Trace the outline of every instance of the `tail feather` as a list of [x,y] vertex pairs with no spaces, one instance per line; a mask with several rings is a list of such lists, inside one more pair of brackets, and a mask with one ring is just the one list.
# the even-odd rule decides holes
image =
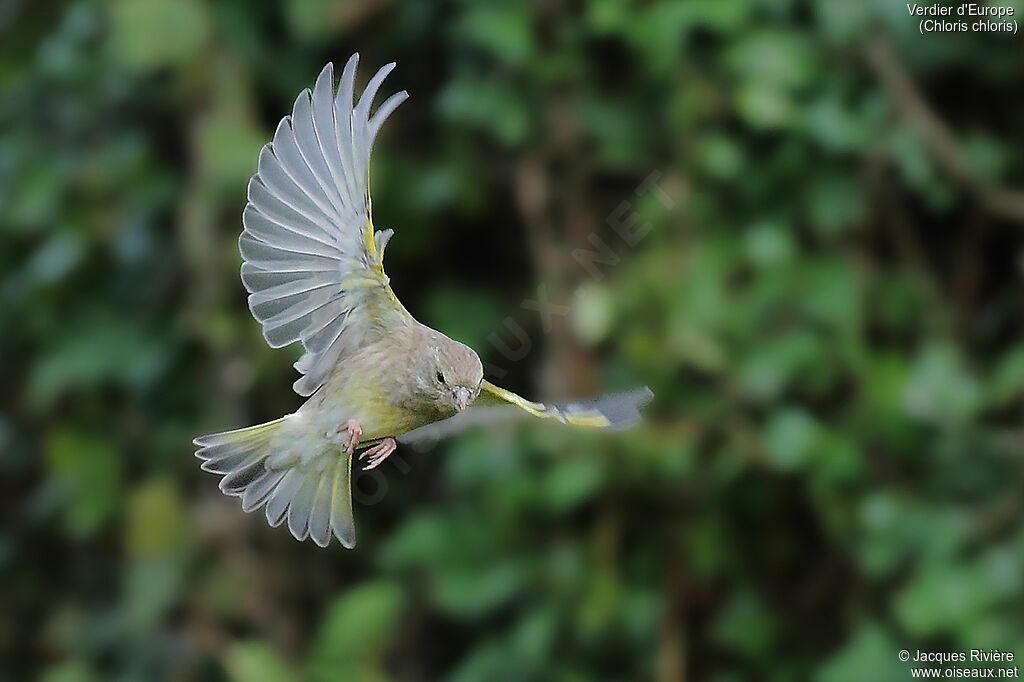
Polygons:
[[257,510],[264,505],[288,471],[271,471],[248,487],[242,496],[242,510],[248,513]]
[[305,540],[309,534],[309,522],[312,511],[313,501],[317,485],[321,477],[321,472],[306,471],[302,476],[301,483],[295,495],[290,502],[288,512],[288,526],[293,536],[300,540]]
[[309,536],[318,544],[322,544],[325,538],[329,540],[331,518],[330,514],[333,501],[334,482],[337,475],[337,464],[329,467],[318,480],[311,505],[308,523]]
[[297,492],[302,480],[301,472],[296,468],[288,470],[276,489],[266,503],[265,513],[268,523],[273,527],[277,527],[283,522],[288,511],[290,501]]
[[351,486],[352,456],[339,459],[335,464],[335,478],[331,488],[330,525],[345,547],[354,547],[356,542],[355,529],[351,504]]
[[219,487],[227,495],[241,497],[243,511],[252,512],[264,506],[267,521],[274,528],[287,520],[291,534],[301,541],[309,537],[320,546],[327,546],[333,533],[346,548],[355,547],[355,532],[351,501],[351,457],[336,451],[300,458],[274,458],[274,436],[288,417],[260,425],[196,438],[193,443],[199,448],[195,455],[203,461],[201,469],[222,476]]

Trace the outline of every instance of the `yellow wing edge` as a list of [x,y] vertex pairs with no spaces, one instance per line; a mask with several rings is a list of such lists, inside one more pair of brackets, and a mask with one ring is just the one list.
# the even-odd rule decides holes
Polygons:
[[581,403],[570,403],[563,405],[549,405],[528,400],[513,392],[495,385],[488,381],[484,381],[481,388],[481,394],[486,393],[500,400],[514,405],[535,417],[547,419],[555,419],[562,423],[593,428],[609,428],[613,430],[622,430],[635,424],[640,418],[639,409],[654,397],[649,388],[644,387],[621,393],[608,395],[597,400]]

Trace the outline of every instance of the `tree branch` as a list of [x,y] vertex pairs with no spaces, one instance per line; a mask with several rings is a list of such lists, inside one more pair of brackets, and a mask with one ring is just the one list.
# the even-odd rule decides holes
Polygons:
[[1016,221],[1024,222],[1024,191],[999,186],[979,178],[957,141],[951,129],[934,111],[895,56],[887,38],[880,35],[869,41],[865,49],[866,61],[883,83],[897,110],[921,135],[926,146],[939,165],[955,181],[975,196],[980,205],[993,214]]

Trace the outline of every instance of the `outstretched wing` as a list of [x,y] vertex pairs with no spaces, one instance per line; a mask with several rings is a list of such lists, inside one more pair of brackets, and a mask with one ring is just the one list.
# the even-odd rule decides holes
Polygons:
[[620,430],[628,428],[640,420],[639,408],[649,402],[653,395],[649,388],[645,387],[617,394],[611,394],[597,400],[586,402],[569,403],[564,405],[551,405],[530,401],[508,390],[485,381],[482,385],[481,392],[474,405],[511,404],[536,417],[556,419],[560,422],[582,426]]
[[260,152],[257,172],[250,180],[239,245],[244,262],[240,270],[253,316],[262,324],[264,337],[274,349],[300,340],[306,352],[294,366],[303,376],[293,384],[298,395],[309,396],[321,386],[335,363],[356,349],[411,321],[411,317],[393,294],[382,266],[383,250],[392,230],[374,232],[368,188],[369,157],[372,144],[384,120],[409,96],[403,91],[390,96],[370,115],[371,104],[378,89],[395,64],[381,67],[353,107],[357,53],[347,62],[335,97],[333,67],[329,62],[318,76],[313,90],[302,90],[295,102],[292,113],[279,123],[273,139]]

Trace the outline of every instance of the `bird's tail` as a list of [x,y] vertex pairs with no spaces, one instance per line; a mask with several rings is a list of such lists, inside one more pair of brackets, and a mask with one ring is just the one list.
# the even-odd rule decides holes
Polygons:
[[355,533],[351,502],[351,457],[341,452],[309,457],[291,457],[278,452],[280,430],[294,414],[277,420],[246,428],[199,437],[192,442],[199,448],[195,455],[203,461],[202,469],[222,476],[219,487],[226,495],[241,497],[243,511],[250,512],[265,506],[265,515],[270,525],[275,528],[287,519],[289,530],[300,541],[309,537],[320,546],[328,546],[332,531],[346,548],[355,547]]

